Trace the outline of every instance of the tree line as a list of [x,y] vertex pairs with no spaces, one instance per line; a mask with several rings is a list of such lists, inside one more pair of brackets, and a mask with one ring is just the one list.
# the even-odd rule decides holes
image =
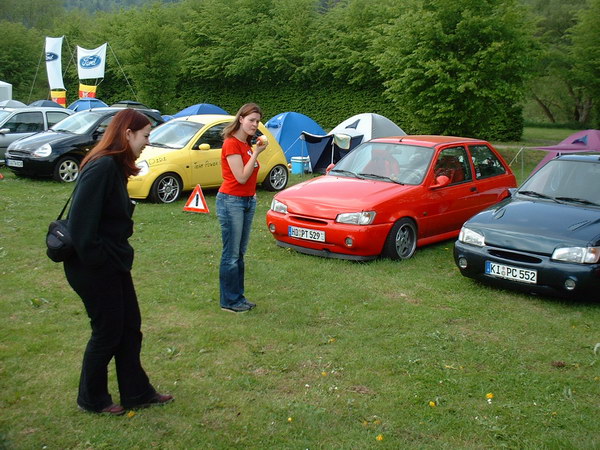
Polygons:
[[0,5],[0,26],[4,33],[4,45],[0,55],[0,79],[13,84],[13,97],[26,102],[48,97],[48,90],[43,57],[44,36],[66,36],[62,60],[68,101],[77,99],[78,81],[74,55],[76,45],[92,49],[108,41],[106,75],[98,87],[98,97],[108,103],[126,99],[138,100],[169,115],[193,103],[213,103],[233,113],[244,102],[256,101],[264,108],[266,118],[285,111],[302,112],[327,129],[354,114],[373,111],[392,119],[407,132],[464,135],[499,140],[520,139],[525,120],[567,124],[583,127],[597,127],[600,119],[600,0],[256,0],[187,0],[141,4],[138,0],[114,0],[112,9],[90,11],[82,8],[84,1],[67,0],[69,9],[62,0],[4,0]]

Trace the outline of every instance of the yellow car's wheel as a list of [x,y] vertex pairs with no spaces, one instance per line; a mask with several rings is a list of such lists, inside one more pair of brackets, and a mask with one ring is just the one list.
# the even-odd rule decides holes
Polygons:
[[171,203],[177,200],[182,190],[183,185],[181,179],[177,174],[171,173],[166,173],[158,177],[153,184],[150,193],[151,200],[156,203]]
[[288,170],[285,166],[281,165],[277,165],[271,169],[262,184],[265,189],[271,191],[279,191],[285,188],[288,182]]

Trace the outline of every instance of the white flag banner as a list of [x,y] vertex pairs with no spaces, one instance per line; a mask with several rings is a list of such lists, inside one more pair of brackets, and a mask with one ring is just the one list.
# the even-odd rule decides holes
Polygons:
[[77,46],[77,51],[78,71],[79,79],[89,79],[104,78],[107,44],[106,43],[95,49],[89,50]]
[[65,89],[61,70],[61,54],[62,44],[64,36],[56,38],[50,37],[46,37],[45,50],[45,56],[48,79],[50,89]]

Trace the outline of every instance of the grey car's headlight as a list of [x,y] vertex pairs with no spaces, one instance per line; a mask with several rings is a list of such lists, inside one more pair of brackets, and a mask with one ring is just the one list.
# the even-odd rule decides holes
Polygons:
[[600,247],[564,247],[562,248],[558,248],[552,253],[552,260],[585,264],[594,264],[600,262]]
[[481,247],[485,246],[485,239],[484,235],[473,230],[469,228],[463,226],[459,234],[458,240],[463,243],[477,246]]
[[146,175],[149,171],[149,165],[144,159],[143,161],[137,162],[136,165],[137,168],[140,169],[137,175],[138,176],[142,176]]
[[52,150],[51,144],[47,143],[46,143],[35,150],[32,154],[32,156],[37,157],[47,157],[51,154]]
[[270,209],[273,211],[278,212],[283,214],[287,214],[287,205],[275,199],[273,199],[271,203],[271,205]]
[[341,223],[359,225],[368,225],[372,223],[376,215],[376,211],[364,211],[362,212],[345,213],[339,214],[336,218],[336,222]]

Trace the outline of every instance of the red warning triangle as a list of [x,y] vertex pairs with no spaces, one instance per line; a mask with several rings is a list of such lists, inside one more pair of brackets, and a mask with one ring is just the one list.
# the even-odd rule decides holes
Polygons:
[[200,185],[198,184],[193,191],[185,205],[183,209],[185,211],[195,212],[202,213],[210,213],[207,205]]

